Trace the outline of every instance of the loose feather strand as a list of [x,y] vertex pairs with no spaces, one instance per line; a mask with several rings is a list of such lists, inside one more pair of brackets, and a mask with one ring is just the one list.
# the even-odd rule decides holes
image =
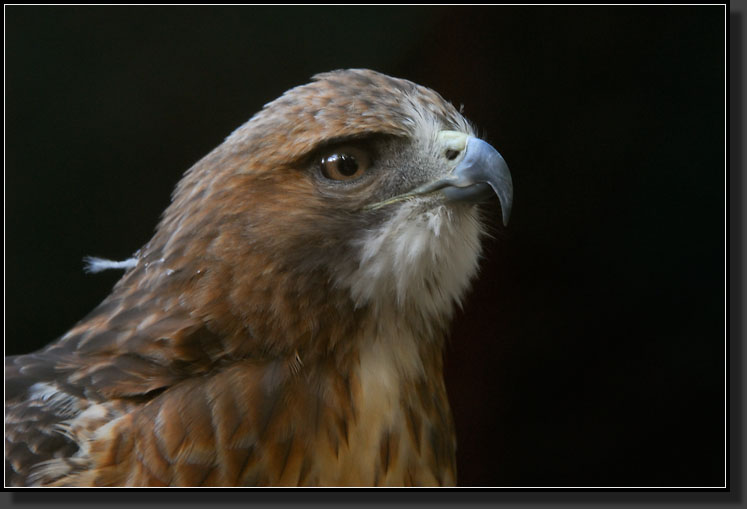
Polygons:
[[97,273],[105,270],[114,269],[126,270],[137,265],[137,259],[133,257],[122,261],[116,261],[90,256],[86,256],[83,260],[85,264],[84,269],[85,273]]

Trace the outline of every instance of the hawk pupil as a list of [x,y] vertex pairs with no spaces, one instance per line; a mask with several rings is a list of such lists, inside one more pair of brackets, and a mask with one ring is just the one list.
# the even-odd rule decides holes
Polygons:
[[343,154],[339,158],[339,162],[338,169],[341,174],[345,176],[354,176],[358,169],[358,163],[353,156]]

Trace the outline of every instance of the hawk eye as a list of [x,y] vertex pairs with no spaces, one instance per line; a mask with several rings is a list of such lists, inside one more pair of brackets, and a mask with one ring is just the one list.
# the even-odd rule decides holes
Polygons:
[[321,160],[321,170],[323,175],[328,179],[340,181],[352,180],[360,177],[367,171],[370,165],[370,158],[365,151],[355,147],[350,147],[346,146],[337,148],[324,155]]

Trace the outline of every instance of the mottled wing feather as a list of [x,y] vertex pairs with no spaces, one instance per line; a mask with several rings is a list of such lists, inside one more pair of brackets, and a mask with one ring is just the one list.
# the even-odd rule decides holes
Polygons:
[[33,374],[27,375],[22,372],[24,366],[39,368],[38,361],[28,356],[6,358],[6,398],[5,421],[6,483],[11,486],[22,486],[27,484],[27,477],[32,467],[39,462],[58,456],[70,456],[78,450],[77,444],[56,430],[56,424],[68,416],[70,411],[65,407],[53,405],[43,399],[31,400],[26,396],[37,380]]
[[[210,356],[204,354],[203,344],[211,341],[211,334],[187,315],[170,312],[168,319],[155,320],[150,316],[151,326],[142,326],[148,319],[148,309],[135,305],[131,309],[121,302],[115,309],[109,300],[123,300],[115,293],[62,338],[45,349],[36,353],[6,358],[5,370],[6,390],[6,481],[11,485],[28,485],[37,482],[48,482],[60,472],[72,472],[72,465],[66,470],[60,462],[82,455],[81,443],[92,431],[136,405],[144,403],[184,378],[210,369],[213,364]],[[59,460],[53,476],[33,474],[39,464],[48,466],[50,460]],[[151,316],[163,310],[151,310]]]

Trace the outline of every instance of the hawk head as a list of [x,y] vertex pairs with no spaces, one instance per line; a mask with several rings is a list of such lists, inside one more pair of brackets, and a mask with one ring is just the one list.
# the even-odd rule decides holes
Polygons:
[[[10,422],[19,423],[9,434],[12,470],[32,482],[66,484],[248,484],[308,483],[327,484],[438,484],[454,482],[453,428],[442,378],[442,344],[455,303],[459,302],[477,270],[482,227],[478,203],[497,194],[505,223],[511,211],[512,183],[505,161],[495,149],[475,136],[473,128],[453,106],[430,89],[368,70],[351,69],[321,74],[270,103],[185,174],[152,239],[138,251],[109,297],[69,332],[41,352],[10,359],[5,366],[14,391],[8,397]],[[23,441],[34,444],[32,456],[13,455]],[[226,460],[228,452],[246,455],[234,462]],[[137,452],[121,457],[124,442]],[[32,407],[35,426],[27,424]]]
[[[332,330],[322,335],[319,330],[326,318],[340,325],[327,328],[336,329],[364,311],[377,320],[389,320],[388,313],[399,314],[427,329],[447,321],[454,303],[460,299],[477,267],[482,227],[476,203],[497,193],[506,223],[511,210],[512,182],[503,158],[490,145],[476,138],[472,127],[454,107],[430,89],[368,70],[343,70],[316,75],[311,83],[289,90],[228,137],[224,143],[193,167],[181,182],[153,240],[140,252],[142,267],[159,265],[158,272],[189,287],[190,307],[216,326],[237,318],[271,349],[281,346],[329,348],[339,339]],[[258,323],[274,323],[272,333],[255,331]]]

